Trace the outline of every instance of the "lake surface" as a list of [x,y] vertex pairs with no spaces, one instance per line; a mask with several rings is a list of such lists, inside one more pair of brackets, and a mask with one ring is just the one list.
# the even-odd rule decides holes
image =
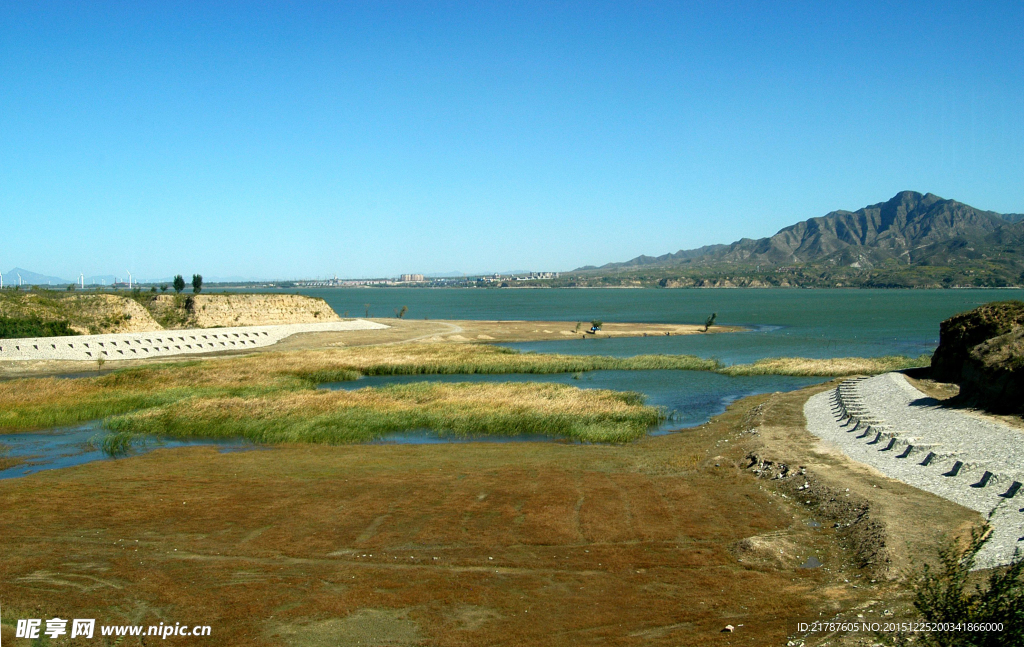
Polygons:
[[[22,463],[0,472],[0,480],[20,477],[44,470],[64,468],[102,460],[117,460],[100,449],[102,438],[109,433],[100,426],[99,421],[79,426],[28,433],[8,434],[0,435],[0,445],[5,451],[5,456],[25,459]],[[135,455],[161,448],[209,445],[216,445],[223,451],[236,451],[255,448],[253,444],[243,440],[196,439],[188,440],[154,437],[141,438],[133,444],[130,455]]]
[[995,300],[1024,299],[1024,289],[947,290],[773,289],[435,289],[413,288],[324,288],[316,289],[276,290],[323,298],[338,314],[352,316],[390,317],[403,306],[408,306],[407,319],[542,320],[674,323],[700,324],[713,312],[718,312],[717,324],[749,326],[756,332],[741,334],[607,340],[588,346],[592,341],[567,340],[513,345],[519,349],[552,352],[627,355],[655,352],[696,354],[733,363],[778,356],[830,357],[900,355],[915,356],[933,351],[938,342],[939,323],[952,315]]
[[[763,393],[794,390],[825,381],[825,377],[755,376],[732,377],[700,371],[650,370],[646,371],[590,371],[577,374],[431,375],[381,376],[368,377],[353,381],[327,384],[320,388],[351,390],[360,388],[419,382],[543,382],[564,384],[578,387],[640,392],[647,396],[647,404],[664,408],[669,417],[654,433],[700,425],[723,412],[729,404],[743,397]],[[384,441],[401,442],[388,436]]]

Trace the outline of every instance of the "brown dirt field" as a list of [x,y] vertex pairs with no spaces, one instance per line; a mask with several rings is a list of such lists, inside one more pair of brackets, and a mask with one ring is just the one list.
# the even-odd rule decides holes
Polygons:
[[[0,482],[0,580],[3,584],[5,617],[95,617],[100,624],[178,622],[213,625],[213,638],[192,644],[245,645],[784,645],[800,622],[881,611],[900,591],[877,574],[892,568],[858,566],[867,545],[880,538],[831,528],[827,486],[845,489],[871,503],[865,518],[882,525],[882,553],[900,565],[904,540],[916,551],[928,549],[941,529],[960,529],[978,515],[887,479],[821,449],[802,427],[804,392],[745,399],[706,426],[621,447],[543,443],[427,445],[292,446],[224,455],[211,448],[175,449]],[[778,480],[759,479],[747,468],[751,452],[806,466],[808,474]],[[810,554],[822,559],[823,569],[797,568]],[[3,626],[5,644],[15,644],[11,627]],[[809,491],[794,492],[803,479],[814,481]]]
[[[400,635],[407,644],[467,645],[630,644],[689,644],[699,635],[703,644],[762,644],[766,636],[782,637],[795,617],[817,616],[818,593],[833,576],[824,570],[774,569],[738,562],[729,550],[739,539],[783,532],[801,556],[814,552],[839,569],[843,556],[760,489],[752,477],[732,465],[716,468],[705,460],[713,438],[725,428],[711,426],[698,431],[654,439],[626,447],[580,446],[544,443],[407,446],[306,447],[223,454],[207,448],[161,451],[132,459],[98,463],[0,483],[0,530],[6,547],[0,559],[6,617],[94,615],[103,622],[189,621],[213,624],[217,645],[338,644],[336,631],[350,623],[382,645]],[[725,624],[744,625],[734,634],[719,633]]]

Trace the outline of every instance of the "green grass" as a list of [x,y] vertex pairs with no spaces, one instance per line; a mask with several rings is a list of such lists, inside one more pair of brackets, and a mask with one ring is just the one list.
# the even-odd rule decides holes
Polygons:
[[157,434],[175,437],[242,438],[261,443],[345,443],[371,440],[393,432],[427,428],[443,434],[468,437],[474,436],[539,434],[590,442],[626,442],[643,436],[647,429],[665,419],[662,410],[645,405],[642,394],[586,389],[554,384],[509,382],[504,384],[457,383],[453,384],[421,383],[354,390],[281,393],[259,398],[231,398],[199,399],[108,418],[106,425],[116,433],[110,443],[124,446],[135,435]]

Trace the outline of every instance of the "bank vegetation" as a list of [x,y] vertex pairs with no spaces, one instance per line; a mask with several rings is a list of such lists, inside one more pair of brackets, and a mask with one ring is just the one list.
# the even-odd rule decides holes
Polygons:
[[317,390],[320,384],[355,380],[362,376],[455,374],[549,374],[609,370],[685,370],[716,371],[735,376],[772,374],[825,376],[883,372],[920,364],[918,359],[894,358],[825,360],[793,359],[762,360],[753,364],[723,367],[718,361],[683,355],[644,355],[624,358],[527,353],[489,345],[432,343],[268,353],[125,368],[101,376],[76,378],[31,378],[0,382],[0,432],[45,429],[104,419],[107,427],[128,434],[159,434],[181,436],[241,436],[262,442],[350,442],[370,439],[394,431],[429,428],[439,432],[462,434],[542,434],[581,440],[622,442],[639,436],[663,414],[658,409],[644,405],[642,396],[539,383],[469,384],[421,384],[342,391]]

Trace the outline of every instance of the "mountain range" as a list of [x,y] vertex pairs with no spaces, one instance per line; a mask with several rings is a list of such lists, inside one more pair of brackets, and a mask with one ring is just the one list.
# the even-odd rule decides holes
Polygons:
[[809,270],[847,268],[846,276],[859,273],[867,277],[873,270],[890,272],[898,268],[961,268],[971,276],[998,270],[1003,279],[1024,279],[1019,273],[1024,267],[1024,214],[1003,214],[980,210],[957,201],[911,191],[902,191],[889,200],[854,211],[836,211],[786,227],[772,236],[759,239],[744,238],[729,244],[711,245],[658,256],[640,256],[628,261],[581,268],[576,272],[610,275],[648,271],[689,270],[704,274],[711,270],[720,272],[767,271],[796,267]]

